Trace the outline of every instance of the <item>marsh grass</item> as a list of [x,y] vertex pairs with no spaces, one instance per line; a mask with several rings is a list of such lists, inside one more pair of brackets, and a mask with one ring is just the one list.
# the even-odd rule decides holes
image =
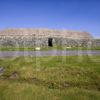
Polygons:
[[[96,47],[74,47],[68,48],[65,46],[55,46],[51,47],[47,46],[41,47],[40,45],[40,49],[41,51],[54,50],[100,50],[100,46]],[[36,51],[36,48],[35,50],[36,47],[0,47],[0,51]]]
[[[5,70],[3,74],[3,75],[0,76],[0,100],[99,100],[100,98],[100,56],[65,56],[43,57],[28,57],[30,56],[26,57],[8,58],[1,58],[0,61],[0,66],[2,66]],[[81,59],[81,60],[78,59],[82,58]]]

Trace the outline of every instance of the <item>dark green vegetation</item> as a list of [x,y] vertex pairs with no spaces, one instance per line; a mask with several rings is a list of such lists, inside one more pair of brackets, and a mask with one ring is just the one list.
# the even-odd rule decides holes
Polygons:
[[[57,46],[50,47],[46,46],[48,47],[41,47],[41,50],[100,50],[100,46],[96,47],[71,47]],[[2,47],[1,46],[0,51],[35,51],[37,49],[34,47],[29,48],[27,47]]]
[[4,72],[0,75],[0,100],[100,100],[100,56],[71,56],[63,57],[59,56],[54,57],[56,56],[52,57],[27,57],[7,58],[1,58],[0,61],[0,66],[4,68]]

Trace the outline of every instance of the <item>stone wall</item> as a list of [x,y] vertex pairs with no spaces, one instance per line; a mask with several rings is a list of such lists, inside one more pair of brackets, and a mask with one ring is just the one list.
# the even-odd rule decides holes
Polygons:
[[100,46],[100,39],[94,39],[92,43],[93,43],[93,46],[98,47]]
[[93,41],[93,38],[91,34],[87,32],[71,31],[65,30],[61,30],[45,29],[32,29],[28,28],[22,29],[24,28],[19,28],[17,29],[8,29],[0,30],[0,47],[26,47],[43,46],[48,46],[48,39],[51,38],[52,38],[53,47],[54,46],[69,46],[73,47],[82,46],[86,47],[91,46],[95,46],[100,44],[96,41]]
[[[8,36],[1,36],[0,39],[0,47],[29,47],[40,46],[40,47],[44,46],[48,46],[48,39],[49,37],[41,38],[37,38],[30,36],[24,37],[26,36],[14,36],[16,37],[12,36],[14,37]],[[81,46],[85,47],[94,46],[100,46],[100,40],[95,40],[91,39],[93,40],[89,39],[76,39],[64,38],[51,37],[49,38],[52,38],[52,42],[54,46],[60,46],[58,45],[63,46],[69,46],[74,47]]]

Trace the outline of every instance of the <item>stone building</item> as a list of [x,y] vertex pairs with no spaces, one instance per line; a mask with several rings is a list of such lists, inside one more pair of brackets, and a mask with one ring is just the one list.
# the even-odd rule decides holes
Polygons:
[[32,29],[26,28],[22,29],[24,28],[21,28],[17,29],[10,29],[0,30],[0,47],[31,47],[38,46],[42,47],[43,46],[70,46],[72,47],[83,46],[85,47],[93,45],[93,40],[94,42],[93,38],[90,33],[86,32],[72,31],[63,30],[59,30],[43,29]]

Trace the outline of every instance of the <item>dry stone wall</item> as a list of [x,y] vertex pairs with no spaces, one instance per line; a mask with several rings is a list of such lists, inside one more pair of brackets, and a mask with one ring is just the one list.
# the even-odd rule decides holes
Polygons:
[[1,31],[0,32],[0,47],[31,47],[38,46],[42,47],[44,46],[48,46],[48,39],[51,38],[52,38],[52,42],[53,46],[69,46],[74,47],[81,46],[85,47],[94,46],[100,46],[100,40],[94,40],[90,33],[84,32],[71,31],[63,30],[58,30],[42,29],[6,29]]
[[[41,38],[27,37],[22,37],[18,36],[16,37],[0,37],[0,47],[31,47],[38,46],[43,47],[44,46],[48,46],[48,39],[50,38]],[[76,47],[81,46],[85,47],[89,46],[96,45],[96,41],[94,44],[93,41],[94,40],[86,39],[75,39],[61,38],[56,38],[58,37],[54,38],[52,36],[52,44],[55,46],[67,46]]]

